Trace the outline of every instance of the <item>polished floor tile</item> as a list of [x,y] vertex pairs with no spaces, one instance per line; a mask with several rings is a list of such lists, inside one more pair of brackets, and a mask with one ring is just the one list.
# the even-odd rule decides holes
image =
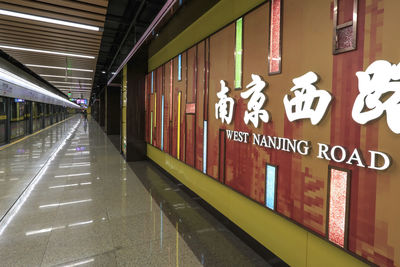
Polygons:
[[270,253],[260,255],[250,248],[204,208],[200,200],[184,190],[181,184],[169,178],[152,163],[147,161],[126,163],[115,146],[118,136],[111,137],[112,143],[95,121],[83,120],[79,115],[69,119],[21,142],[0,151],[0,266],[286,266],[281,260]]

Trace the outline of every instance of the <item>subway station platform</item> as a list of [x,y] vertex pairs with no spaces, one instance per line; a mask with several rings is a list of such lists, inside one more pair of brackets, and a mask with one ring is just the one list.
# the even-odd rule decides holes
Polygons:
[[257,253],[228,229],[221,220],[217,219],[204,208],[199,198],[184,189],[182,185],[171,179],[153,163],[149,161],[127,163],[107,136],[93,119],[86,120],[78,114],[68,119],[10,146],[0,149],[0,266],[267,266],[286,266],[283,262],[271,253]]

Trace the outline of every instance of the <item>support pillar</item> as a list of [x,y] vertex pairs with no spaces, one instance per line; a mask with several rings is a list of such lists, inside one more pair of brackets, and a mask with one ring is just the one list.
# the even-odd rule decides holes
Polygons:
[[127,67],[127,81],[126,126],[126,139],[127,137],[126,158],[127,161],[138,161],[147,159],[146,158],[145,129],[145,76],[147,71],[146,56],[143,58],[131,60]]
[[119,84],[113,84],[112,86],[108,86],[105,91],[106,97],[106,112],[105,119],[106,117],[105,126],[105,130],[108,135],[115,135],[120,134],[120,98],[121,88]]

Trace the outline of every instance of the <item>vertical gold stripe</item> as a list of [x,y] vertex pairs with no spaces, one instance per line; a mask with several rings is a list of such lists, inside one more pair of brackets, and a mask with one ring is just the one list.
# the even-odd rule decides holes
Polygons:
[[177,158],[180,159],[180,127],[181,121],[180,123],[181,103],[181,92],[179,92],[178,95],[178,113],[177,130]]
[[151,110],[151,118],[150,133],[150,144],[153,144],[152,140],[153,142],[153,113]]

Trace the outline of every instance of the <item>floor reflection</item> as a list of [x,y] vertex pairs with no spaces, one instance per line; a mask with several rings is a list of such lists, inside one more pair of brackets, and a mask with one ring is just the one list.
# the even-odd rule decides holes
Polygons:
[[112,136],[112,143],[94,120],[83,121],[77,116],[18,144],[0,151],[0,211],[7,215],[0,220],[0,252],[1,266],[286,266],[281,260],[268,252],[257,253],[228,229],[225,224],[218,220],[205,209],[198,197],[186,191],[182,185],[168,177],[152,163],[146,161],[127,164],[118,151],[119,136]]

